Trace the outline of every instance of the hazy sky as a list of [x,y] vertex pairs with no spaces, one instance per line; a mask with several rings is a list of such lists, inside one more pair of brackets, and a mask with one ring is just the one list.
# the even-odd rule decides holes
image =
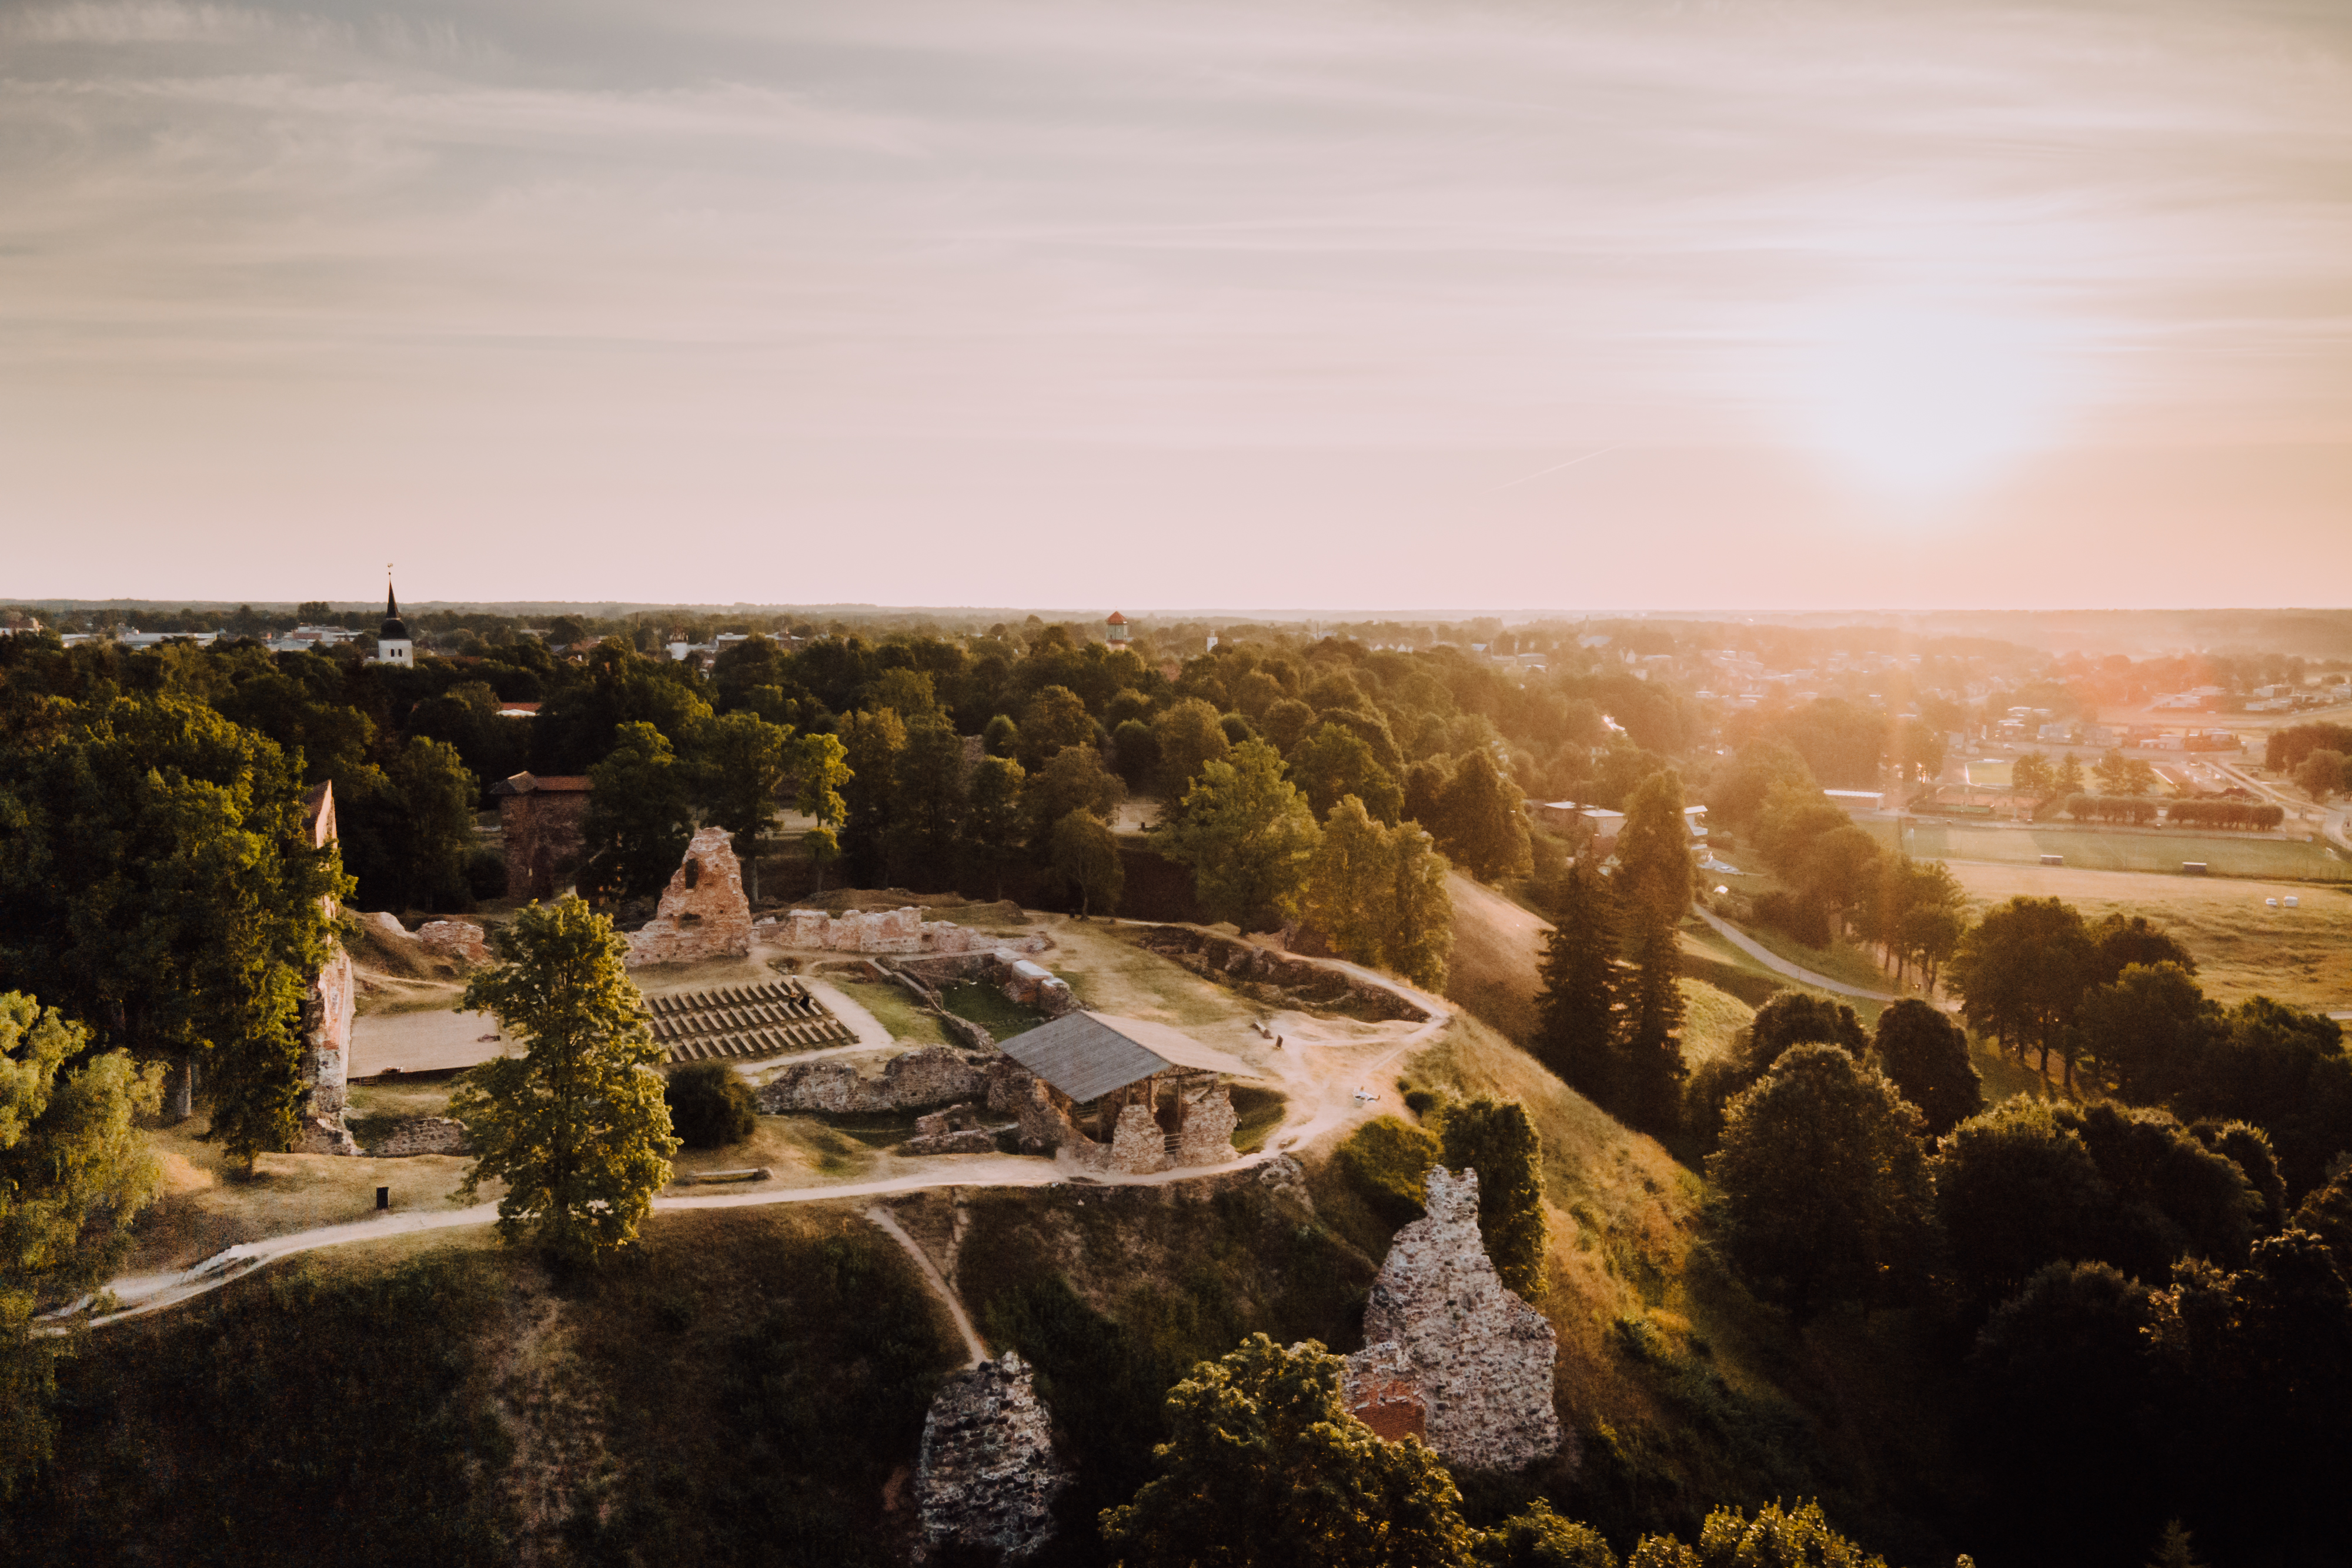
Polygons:
[[0,597],[363,598],[393,559],[410,598],[1383,607],[2343,604],[2352,601],[2352,5],[2263,4],[1444,0],[471,0],[443,5],[0,3]]

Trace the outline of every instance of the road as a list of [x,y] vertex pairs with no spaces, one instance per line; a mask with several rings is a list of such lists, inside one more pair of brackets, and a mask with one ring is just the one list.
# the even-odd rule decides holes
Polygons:
[[[1281,1054],[1276,1071],[1289,1097],[1289,1113],[1262,1148],[1223,1164],[1136,1175],[1085,1171],[1066,1152],[1053,1157],[996,1155],[937,1156],[920,1172],[868,1182],[799,1186],[761,1186],[722,1192],[656,1197],[651,1205],[656,1213],[868,1198],[951,1186],[1016,1188],[1074,1183],[1106,1186],[1162,1186],[1253,1169],[1370,1115],[1385,1091],[1367,1102],[1357,1099],[1358,1087],[1384,1083],[1393,1062],[1435,1038],[1453,1019],[1444,1001],[1387,976],[1337,959],[1315,961],[1354,973],[1408,1000],[1428,1014],[1428,1020],[1400,1038],[1318,1041],[1302,1030]],[[184,1271],[120,1277],[108,1286],[119,1309],[87,1320],[88,1327],[101,1327],[161,1312],[204,1295],[278,1260],[324,1249],[428,1232],[490,1225],[498,1218],[495,1202],[458,1209],[391,1214],[240,1243]],[[969,1345],[979,1343],[956,1306]],[[886,1224],[903,1246],[911,1239]],[[953,1295],[940,1280],[936,1284],[952,1303]],[[52,1318],[79,1310],[79,1301]]]

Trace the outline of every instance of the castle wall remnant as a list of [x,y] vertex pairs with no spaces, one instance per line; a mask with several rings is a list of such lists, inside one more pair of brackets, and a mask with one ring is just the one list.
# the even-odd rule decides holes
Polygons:
[[1027,1561],[1050,1540],[1055,1530],[1051,1506],[1071,1478],[1053,1448],[1050,1416],[1034,1394],[1033,1370],[1015,1352],[1008,1351],[996,1362],[984,1362],[950,1379],[935,1397],[927,1417],[915,1479],[915,1499],[922,1533],[923,1559],[950,1545],[997,1551],[1006,1563]]
[[740,864],[731,846],[731,836],[724,828],[708,827],[695,832],[678,868],[663,892],[655,918],[628,936],[627,966],[748,956],[752,944],[750,904],[742,888]]
[[583,776],[536,776],[525,770],[492,785],[490,793],[499,800],[507,877],[507,897],[552,899],[560,877],[578,864],[583,843],[583,829],[590,798],[591,781]]
[[402,1121],[367,1151],[373,1157],[398,1157],[426,1155],[461,1155],[472,1152],[464,1125],[450,1118],[421,1115]]
[[849,911],[836,916],[821,910],[793,909],[772,925],[773,938],[786,946],[798,949],[898,955],[926,953],[940,955],[1035,954],[1045,951],[1049,945],[1043,936],[1002,936],[948,922],[924,922],[919,907],[908,906],[886,911]]
[[1364,1349],[1349,1357],[1344,1392],[1349,1409],[1370,1424],[1410,1427],[1413,1400],[1421,1404],[1425,1440],[1446,1461],[1484,1469],[1515,1470],[1558,1452],[1563,1438],[1553,1399],[1556,1333],[1547,1318],[1504,1287],[1484,1249],[1477,1219],[1477,1181],[1474,1169],[1454,1176],[1438,1166],[1426,1176],[1426,1216],[1398,1231],[1367,1301]]
[[790,1064],[758,1091],[760,1110],[770,1114],[798,1111],[862,1113],[926,1108],[990,1095],[990,1074],[968,1057],[946,1046],[928,1046],[892,1057],[877,1078],[866,1076],[849,1061],[835,1059]]
[[425,924],[415,934],[415,940],[429,952],[471,964],[482,964],[490,961],[484,928],[472,923],[457,921],[435,921]]
[[[338,940],[321,968],[310,977],[304,989],[298,1024],[303,1034],[302,1076],[305,1089],[295,1152],[350,1155],[358,1152],[342,1117],[348,1102],[348,1068],[356,987],[352,961]],[[306,827],[313,849],[322,849],[338,838],[331,782],[321,782],[306,795]],[[325,903],[331,917],[337,910],[331,899]]]
[[1300,999],[1328,1004],[1345,1001],[1360,1018],[1428,1021],[1428,1012],[1391,990],[1336,965],[1302,957],[1190,926],[1167,925],[1146,927],[1139,936],[1139,944],[1206,977],[1232,983],[1262,985],[1295,994]]

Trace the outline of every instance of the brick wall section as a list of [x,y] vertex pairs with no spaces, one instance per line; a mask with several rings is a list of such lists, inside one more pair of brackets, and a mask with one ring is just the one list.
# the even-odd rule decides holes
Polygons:
[[574,777],[541,779],[524,772],[492,787],[499,800],[501,832],[507,872],[507,895],[512,898],[551,899],[562,877],[577,865],[583,843],[583,827],[590,798],[586,779]]
[[923,1539],[918,1560],[926,1561],[950,1544],[999,1552],[1006,1563],[1027,1562],[1054,1533],[1053,1502],[1070,1477],[1053,1448],[1050,1416],[1035,1396],[1032,1368],[1009,1350],[999,1360],[982,1364],[951,1378],[932,1401],[921,1443],[913,1491]]
[[678,868],[663,892],[655,918],[638,931],[627,934],[630,948],[626,962],[630,967],[651,963],[698,961],[716,957],[749,956],[751,945],[751,915],[742,884],[740,866],[727,830],[713,827],[700,830],[693,837]]
[[1364,1327],[1366,1349],[1349,1357],[1346,1393],[1349,1409],[1377,1411],[1417,1389],[1425,1412],[1425,1439],[1448,1462],[1513,1471],[1559,1451],[1563,1437],[1553,1399],[1556,1334],[1549,1320],[1503,1286],[1485,1251],[1477,1221],[1477,1186],[1475,1170],[1456,1176],[1433,1166],[1426,1179],[1426,1216],[1398,1231],[1368,1300]]
[[472,1152],[464,1125],[457,1121],[445,1117],[425,1116],[408,1119],[397,1124],[388,1134],[370,1148],[369,1154],[379,1158],[432,1155],[461,1155]]

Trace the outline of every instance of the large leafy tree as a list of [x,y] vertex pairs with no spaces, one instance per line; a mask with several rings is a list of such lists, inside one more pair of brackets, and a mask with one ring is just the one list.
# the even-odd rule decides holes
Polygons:
[[1790,1509],[1778,1502],[1762,1506],[1752,1519],[1734,1506],[1717,1507],[1704,1521],[1696,1550],[1671,1535],[1643,1537],[1628,1561],[1625,1568],[1885,1568],[1885,1561],[1836,1531],[1816,1502],[1808,1500]]
[[796,808],[814,821],[804,838],[805,848],[816,871],[818,891],[822,892],[824,867],[840,855],[839,833],[848,812],[843,790],[852,777],[844,743],[832,734],[814,734],[802,737],[798,746]]
[[1731,1103],[1720,1147],[1707,1161],[1708,1177],[1720,1194],[1719,1218],[1727,1255],[1758,1296],[1787,1305],[1801,1320],[1836,1301],[1886,1305],[1906,1300],[1926,1270],[1932,1244],[1934,1192],[1919,1136],[1919,1116],[1885,1080],[1834,1045],[1809,1044],[1788,1051],[1761,1082]]
[[592,790],[582,834],[590,857],[588,874],[583,879],[599,896],[646,896],[658,892],[679,865],[693,831],[688,770],[678,760],[668,740],[649,723],[631,722],[618,727],[615,748],[591,771]]
[[1379,965],[1384,958],[1386,916],[1393,890],[1394,852],[1390,832],[1369,814],[1363,802],[1351,794],[1328,808],[1319,840],[1308,867],[1303,907],[1304,917],[1322,932],[1342,956],[1361,964]]
[[137,1068],[125,1050],[89,1052],[88,1032],[19,992],[0,993],[0,1500],[50,1452],[55,1360],[68,1342],[33,1332],[32,1313],[100,1284],[119,1268],[128,1249],[130,1221],[160,1187],[160,1168],[131,1118],[160,1108],[163,1066]]
[[1958,1024],[1923,1000],[1906,999],[1889,1005],[1879,1017],[1872,1049],[1874,1064],[1921,1113],[1927,1136],[1938,1138],[1984,1108],[1981,1080],[1969,1055],[1966,1034]]
[[1969,1024],[2008,1046],[2013,1043],[2021,1059],[2029,1044],[2039,1049],[2041,1070],[2046,1072],[2052,1049],[2065,1055],[2070,1087],[2077,1036],[2072,1028],[2085,988],[2095,977],[2095,956],[2090,933],[2073,906],[2055,897],[2038,899],[2021,895],[1991,910],[1961,941],[1949,967],[1948,981],[1961,997]]
[[269,740],[184,699],[162,696],[75,709],[41,738],[0,749],[0,983],[37,987],[108,1045],[180,1061],[173,1111],[185,1115],[193,1067],[205,1068],[214,1132],[232,1156],[250,1164],[261,1150],[283,1147],[296,1133],[302,1056],[299,1010],[303,986],[332,953],[332,904],[350,892],[334,843],[312,846],[298,763]]
[[524,909],[494,937],[501,963],[471,977],[459,1007],[489,1011],[526,1050],[472,1069],[451,1100],[451,1114],[465,1124],[478,1155],[462,1186],[470,1197],[487,1179],[506,1184],[499,1207],[500,1237],[510,1243],[530,1236],[552,1256],[572,1262],[590,1262],[631,1241],[671,1171],[667,1157],[677,1150],[644,1001],[623,966],[627,945],[609,922],[575,897]]
[[906,744],[897,757],[896,807],[885,836],[894,883],[933,892],[952,883],[966,803],[961,742],[943,715],[928,714],[908,724]]
[[2020,1290],[2037,1270],[2053,1262],[2095,1256],[2098,1234],[2113,1197],[2078,1132],[2061,1124],[2048,1103],[2018,1096],[1965,1122],[1941,1141],[1935,1165],[1936,1201],[1950,1271],[1965,1300],[1981,1312]]
[[1179,803],[1209,762],[1225,758],[1232,747],[1214,706],[1198,697],[1189,697],[1171,706],[1154,718],[1152,727],[1158,747],[1158,789],[1164,803],[1171,806]]
[[1157,1472],[1128,1506],[1105,1511],[1102,1531],[1123,1568],[1245,1568],[1277,1563],[1294,1568],[1448,1568],[1461,1562],[1473,1539],[1459,1512],[1459,1495],[1440,1459],[1418,1441],[1388,1444],[1347,1412],[1339,1393],[1344,1363],[1311,1343],[1286,1349],[1259,1333],[1217,1361],[1202,1363],[1169,1394],[1166,1440],[1155,1452]]
[[992,891],[991,896],[1002,900],[1003,871],[1017,859],[1025,835],[1022,801],[1026,775],[1018,761],[1009,757],[984,756],[971,771],[962,828],[964,854],[975,873]]
[[1196,894],[1214,919],[1249,927],[1255,923],[1295,916],[1319,831],[1301,793],[1284,776],[1284,762],[1269,745],[1253,740],[1233,749],[1231,758],[1208,761],[1182,800],[1177,819],[1153,834],[1155,848],[1194,872]]
[[1021,800],[1032,848],[1043,857],[1050,854],[1050,841],[1055,826],[1072,811],[1086,810],[1108,822],[1113,821],[1127,794],[1121,779],[1105,766],[1099,751],[1088,744],[1063,747],[1041,770],[1025,778]]
[[1093,908],[1100,906],[1107,915],[1115,913],[1123,886],[1123,869],[1115,838],[1107,823],[1089,810],[1079,809],[1067,813],[1054,827],[1050,845],[1050,864],[1058,880],[1079,894],[1081,918],[1090,916]]
[[1392,825],[1399,821],[1404,797],[1393,775],[1377,761],[1371,747],[1350,728],[1327,721],[1286,752],[1294,778],[1318,820],[1328,817],[1344,797],[1354,796],[1375,821]]
[[1392,897],[1381,939],[1387,967],[1410,982],[1433,991],[1444,986],[1454,941],[1454,914],[1447,882],[1450,867],[1431,835],[1409,821],[1397,827],[1390,835]]
[[885,866],[885,836],[895,811],[897,758],[907,744],[907,727],[894,710],[856,711],[843,719],[837,731],[849,774],[840,788],[845,809],[840,841],[845,873],[853,884],[875,885]]
[[1547,1229],[1544,1213],[1541,1141],[1524,1106],[1517,1102],[1479,1098],[1448,1107],[1441,1129],[1444,1164],[1453,1170],[1475,1168],[1478,1174],[1480,1227],[1485,1248],[1505,1285],[1530,1299],[1541,1291]]
[[1437,803],[1436,821],[1423,823],[1434,832],[1442,848],[1454,863],[1483,881],[1493,882],[1526,873],[1531,863],[1528,834],[1517,786],[1499,768],[1493,757],[1482,749],[1465,753],[1456,761]]
[[1070,746],[1093,744],[1096,729],[1084,700],[1066,685],[1050,685],[1034,694],[1019,716],[1017,735],[1021,762],[1033,773],[1046,765],[1056,752]]
[[709,819],[730,831],[744,868],[747,896],[756,904],[758,898],[759,837],[773,821],[780,791],[792,776],[799,759],[793,729],[768,721],[751,710],[737,710],[703,725],[698,737],[695,777],[698,792]]

